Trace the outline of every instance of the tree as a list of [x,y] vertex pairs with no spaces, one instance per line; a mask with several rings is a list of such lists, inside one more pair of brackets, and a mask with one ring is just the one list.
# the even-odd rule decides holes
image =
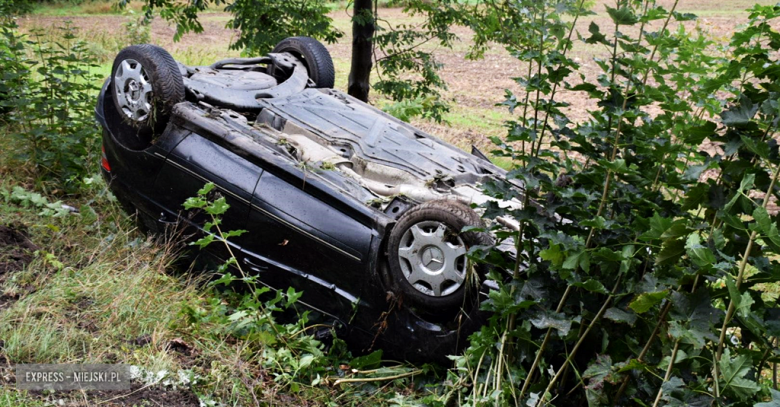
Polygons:
[[373,48],[372,39],[374,35],[376,22],[373,10],[373,0],[355,0],[354,6],[352,52],[351,70],[349,75],[348,92],[351,96],[355,97],[367,103],[370,89],[370,75],[373,65]]
[[[439,90],[445,88],[445,83],[438,74],[439,65],[431,53],[421,47],[435,38],[441,46],[450,47],[455,37],[449,31],[450,26],[461,21],[463,12],[453,6],[453,0],[395,0],[391,4],[402,6],[408,14],[424,14],[425,22],[419,27],[408,24],[393,25],[376,15],[376,3],[372,0],[354,0],[352,30],[353,34],[351,70],[349,75],[348,94],[366,102],[371,88],[370,81],[372,69],[377,68],[383,75],[375,85],[375,89],[388,96],[394,101],[418,100],[426,109],[421,113],[440,121],[448,106],[441,102]],[[188,32],[202,33],[203,28],[198,19],[198,14],[211,6],[226,6],[225,10],[234,14],[227,26],[241,30],[238,39],[231,45],[231,49],[241,49],[247,55],[259,55],[268,52],[282,39],[292,36],[310,36],[332,44],[344,35],[333,26],[325,0],[292,0],[280,2],[273,0],[237,0],[230,5],[224,0],[192,0],[185,4],[171,0],[146,0],[145,11],[149,20],[157,10],[161,17],[176,24],[175,41]],[[129,0],[120,0],[120,7],[126,5]]]

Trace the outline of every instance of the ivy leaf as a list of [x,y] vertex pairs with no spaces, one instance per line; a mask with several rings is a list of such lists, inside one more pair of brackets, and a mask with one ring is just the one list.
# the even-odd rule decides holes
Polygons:
[[682,13],[675,11],[673,13],[676,21],[680,22],[689,21],[693,21],[698,19],[698,15],[691,13]]
[[580,225],[588,227],[591,227],[595,229],[604,229],[606,225],[606,219],[601,216],[599,216],[592,219],[587,219],[580,222]]
[[764,238],[764,242],[775,250],[780,252],[780,231],[778,231],[777,225],[772,221],[767,211],[764,207],[759,206],[753,211],[753,216],[755,223],[750,225],[750,230],[758,230]]
[[640,294],[628,305],[632,310],[638,314],[640,314],[648,311],[667,297],[669,291],[665,290],[664,291],[645,293]]
[[288,287],[288,289],[286,295],[286,301],[285,306],[288,307],[297,302],[298,299],[303,295],[303,291],[297,291],[292,287]]
[[644,238],[653,239],[657,239],[662,236],[664,232],[670,228],[673,220],[670,218],[661,217],[656,211],[649,220],[650,229],[641,236]]

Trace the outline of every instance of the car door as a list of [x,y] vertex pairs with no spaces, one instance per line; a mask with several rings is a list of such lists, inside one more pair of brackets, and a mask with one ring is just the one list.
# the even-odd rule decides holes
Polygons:
[[[204,223],[212,220],[210,216],[201,210],[185,210],[183,204],[188,198],[197,196],[198,191],[208,182],[212,182],[217,186],[210,194],[209,199],[224,197],[230,207],[222,216],[221,231],[226,232],[232,230],[246,229],[246,222],[253,192],[262,171],[260,167],[228,150],[208,138],[196,133],[190,133],[169,154],[155,182],[158,200],[163,208],[159,221],[161,225],[185,223],[185,230],[198,232]],[[207,248],[220,259],[225,260],[231,255],[224,244],[215,241]],[[252,236],[248,233],[241,236],[231,237],[229,241],[233,247],[233,255],[239,255],[241,245]]]
[[253,195],[248,224],[252,230],[260,230],[247,243],[247,260],[266,272],[263,279],[266,283],[281,289],[291,286],[303,291],[302,301],[313,308],[344,319],[348,319],[360,300],[362,287],[370,281],[366,271],[370,265],[369,254],[376,237],[375,231],[357,220],[345,208],[337,209],[329,202],[327,193],[316,186],[313,180],[306,181],[288,174],[264,171]]

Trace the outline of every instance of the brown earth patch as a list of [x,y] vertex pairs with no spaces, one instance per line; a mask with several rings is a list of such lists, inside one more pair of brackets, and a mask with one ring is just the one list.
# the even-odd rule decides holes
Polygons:
[[[32,259],[32,253],[39,249],[29,238],[26,227],[20,223],[13,223],[9,225],[0,225],[0,286],[14,273],[23,269]],[[19,293],[2,293],[0,296],[0,310],[5,308],[20,298]]]
[[18,222],[10,225],[0,225],[0,282],[5,281],[5,277],[9,274],[23,269],[32,259],[32,252],[39,249],[36,245],[31,242],[27,233],[26,227]]

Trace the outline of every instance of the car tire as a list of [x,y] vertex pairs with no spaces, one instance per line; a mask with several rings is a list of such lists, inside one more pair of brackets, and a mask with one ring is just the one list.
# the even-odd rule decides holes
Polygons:
[[387,248],[390,282],[394,291],[402,296],[404,303],[412,306],[417,314],[435,320],[452,319],[461,310],[469,312],[477,295],[479,283],[486,273],[486,264],[474,264],[472,268],[465,254],[474,245],[493,245],[493,239],[488,233],[475,231],[460,233],[465,226],[484,227],[482,220],[468,205],[455,200],[434,200],[419,205],[404,213],[391,231]]
[[164,131],[174,105],[184,101],[185,95],[183,80],[177,64],[171,55],[161,47],[148,44],[130,46],[121,50],[114,61],[111,73],[112,86],[111,91],[114,106],[120,118],[138,140],[138,142],[131,142],[133,149],[139,149],[149,145],[155,137]]
[[332,59],[330,54],[323,44],[313,38],[302,36],[298,37],[290,37],[283,40],[276,45],[272,52],[275,53],[289,53],[302,61],[305,65],[309,74],[310,79],[314,82],[316,88],[333,88],[335,81],[335,71]]

